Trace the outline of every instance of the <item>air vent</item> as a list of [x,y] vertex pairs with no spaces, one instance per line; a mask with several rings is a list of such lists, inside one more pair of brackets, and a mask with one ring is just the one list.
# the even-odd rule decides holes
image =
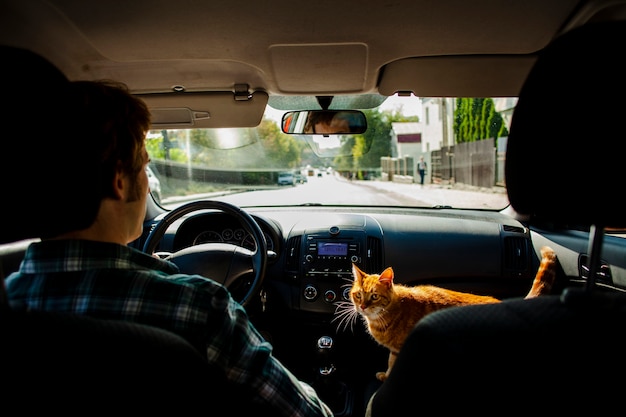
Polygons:
[[507,270],[523,271],[527,269],[529,264],[528,241],[526,238],[518,237],[505,237],[504,242],[504,265]]
[[507,232],[524,233],[525,231],[523,227],[508,225],[503,225],[503,230]]
[[291,271],[298,271],[300,251],[301,241],[302,237],[300,236],[290,237],[286,246],[286,270]]
[[[607,284],[613,284],[610,266],[607,262],[601,260],[600,263],[599,270],[596,271],[596,278],[595,282]],[[589,274],[588,259],[588,255],[582,254],[579,259],[579,273],[582,278],[588,279]]]
[[382,262],[382,243],[380,239],[373,237],[368,237],[367,240],[366,256],[365,263],[367,271],[374,271],[381,272],[383,267]]

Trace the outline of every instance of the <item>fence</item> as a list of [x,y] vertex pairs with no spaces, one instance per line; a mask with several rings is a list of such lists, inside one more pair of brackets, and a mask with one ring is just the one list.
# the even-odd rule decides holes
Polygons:
[[[461,183],[481,187],[504,186],[504,160],[507,138],[503,137],[497,140],[497,150],[494,138],[471,142],[462,143],[430,152],[430,182],[435,183]],[[383,180],[395,181],[398,174],[404,174],[403,169],[407,164],[399,161],[404,158],[381,158],[382,176]],[[409,176],[413,176],[412,169]]]

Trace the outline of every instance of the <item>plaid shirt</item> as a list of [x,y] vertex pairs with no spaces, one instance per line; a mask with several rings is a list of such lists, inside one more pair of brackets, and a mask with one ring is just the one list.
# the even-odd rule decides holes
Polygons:
[[133,248],[111,243],[77,240],[53,240],[33,243],[29,247],[19,270],[8,277],[6,283],[9,298],[12,303],[20,303],[31,309],[79,313],[95,317],[133,321],[155,326],[180,334],[202,351],[206,351],[208,360],[223,368],[228,378],[235,383],[243,385],[257,393],[255,400],[260,404],[268,404],[276,410],[276,415],[295,416],[331,416],[332,412],[318,397],[310,386],[300,381],[271,354],[272,346],[266,342],[250,322],[243,307],[234,300],[222,285],[198,275],[182,275],[173,263],[158,259]]

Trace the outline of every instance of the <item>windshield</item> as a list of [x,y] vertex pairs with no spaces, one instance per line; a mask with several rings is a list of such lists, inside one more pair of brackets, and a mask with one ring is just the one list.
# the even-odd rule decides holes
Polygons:
[[148,132],[147,147],[151,160],[150,167],[159,184],[151,186],[157,200],[167,209],[195,199],[213,199],[226,201],[242,207],[300,205],[432,207],[437,208],[446,207],[470,209],[501,210],[508,205],[504,179],[504,152],[515,99],[479,98],[424,98],[391,96],[378,108],[362,110],[367,118],[367,131],[353,135],[292,135],[281,132],[281,119],[286,112],[268,106],[260,125],[254,128],[162,130]]

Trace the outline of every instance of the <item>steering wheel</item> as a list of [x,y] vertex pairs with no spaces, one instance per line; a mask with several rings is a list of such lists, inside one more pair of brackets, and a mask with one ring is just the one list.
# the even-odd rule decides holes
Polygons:
[[146,239],[143,249],[145,253],[152,254],[168,228],[177,220],[190,213],[198,210],[215,209],[228,213],[240,220],[244,228],[254,239],[256,249],[254,251],[235,245],[224,243],[206,243],[184,248],[179,251],[169,254],[164,259],[175,263],[183,274],[197,274],[214,280],[224,285],[231,293],[236,300],[245,307],[260,289],[265,275],[268,257],[267,244],[263,231],[255,220],[247,213],[237,206],[221,201],[200,200],[191,202],[176,208],[166,214],[163,218],[150,232]]

